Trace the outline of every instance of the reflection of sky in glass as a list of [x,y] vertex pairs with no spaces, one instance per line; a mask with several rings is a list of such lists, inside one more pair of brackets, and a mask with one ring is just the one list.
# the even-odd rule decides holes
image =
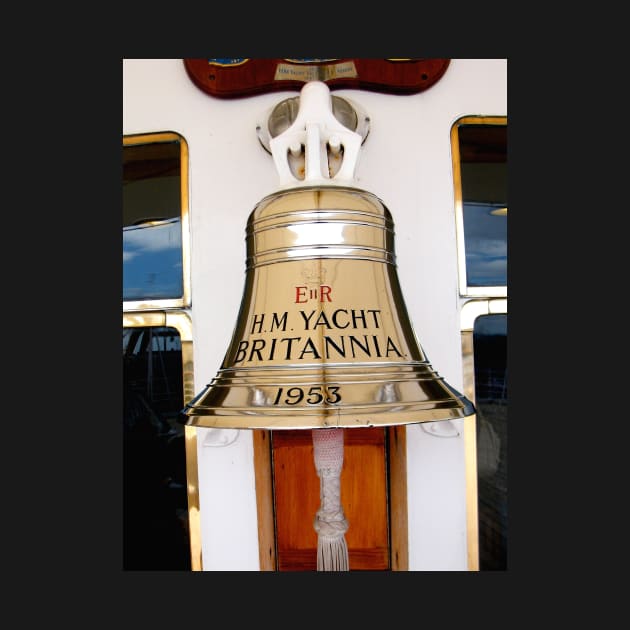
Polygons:
[[464,203],[463,208],[467,285],[472,286],[507,286],[507,215],[503,216],[490,215],[490,211],[500,206],[494,204]]
[[137,225],[123,228],[123,300],[157,299],[180,298],[183,294],[183,277],[181,221],[178,217],[154,224]]

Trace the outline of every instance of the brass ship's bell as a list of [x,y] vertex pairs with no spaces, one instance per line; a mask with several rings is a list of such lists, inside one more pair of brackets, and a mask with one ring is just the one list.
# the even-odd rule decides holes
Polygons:
[[[189,402],[184,411],[187,425],[212,428],[289,429],[382,426],[456,419],[475,413],[472,403],[446,383],[430,364],[414,334],[397,278],[394,244],[394,226],[390,212],[376,196],[352,185],[353,169],[344,161],[356,158],[362,135],[335,122],[308,126],[313,116],[300,123],[297,144],[305,147],[304,179],[298,179],[286,164],[297,141],[290,132],[279,147],[274,145],[282,133],[269,141],[275,161],[284,160],[281,182],[284,188],[260,201],[249,216],[246,231],[246,274],[244,292],[234,334],[218,373],[202,392]],[[325,86],[307,84],[302,93],[309,87],[317,108],[325,107],[332,118],[331,99]],[[344,164],[332,179],[329,162],[321,157],[341,145]],[[307,102],[300,104],[300,112],[308,112]]]

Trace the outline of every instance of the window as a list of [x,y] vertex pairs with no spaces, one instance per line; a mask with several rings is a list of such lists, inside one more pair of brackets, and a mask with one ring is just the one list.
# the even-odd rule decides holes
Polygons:
[[182,406],[181,338],[176,328],[160,326],[123,327],[123,379],[124,383],[123,408],[123,472],[124,570],[190,570],[190,565],[186,479],[185,441],[183,428],[176,425],[176,413]]
[[124,310],[179,307],[190,306],[189,263],[188,179],[188,154],[186,141],[177,134],[171,132],[127,136],[123,138],[123,304]]
[[192,351],[192,324],[187,308],[190,304],[187,151],[186,142],[177,133],[168,133],[123,136],[123,321],[122,334],[123,366],[123,569],[128,570],[201,570],[201,559],[196,430],[178,422],[178,413],[194,395]]
[[507,507],[508,485],[507,468],[508,464],[507,389],[507,300],[495,299],[491,300],[474,300],[467,302],[462,310],[462,343],[464,362],[464,392],[476,406],[476,415],[466,420],[465,435],[468,456],[466,465],[469,490],[469,565],[471,569],[488,570],[507,570],[507,532],[508,512]]
[[178,423],[178,413],[192,396],[192,335],[190,318],[185,312],[149,312],[123,315],[123,476],[124,570],[201,570],[199,531],[196,435],[195,429]]
[[456,223],[457,231],[460,295],[467,296],[506,297],[507,290],[507,119],[503,117],[463,117],[453,126],[451,139],[454,171]]
[[462,298],[461,321],[465,395],[475,403],[477,414],[465,420],[464,430],[466,458],[469,570],[507,570],[507,465],[507,212],[507,117],[468,116],[457,120],[451,130],[460,294]]

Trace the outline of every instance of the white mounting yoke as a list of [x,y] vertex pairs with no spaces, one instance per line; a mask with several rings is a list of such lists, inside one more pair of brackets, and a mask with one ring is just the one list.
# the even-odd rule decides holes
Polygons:
[[[257,126],[259,138],[264,147],[271,153],[278,173],[281,189],[318,185],[356,186],[355,173],[361,145],[367,136],[369,128],[369,119],[357,106],[337,97],[332,97],[326,84],[319,81],[310,81],[301,88],[297,115],[284,107],[284,117],[291,125],[273,137],[265,135],[262,125]],[[333,98],[343,111],[344,117],[356,130],[350,129],[339,121],[333,110]],[[290,98],[280,105],[292,105]],[[272,128],[270,117],[267,129]],[[279,105],[273,110],[278,111]]]

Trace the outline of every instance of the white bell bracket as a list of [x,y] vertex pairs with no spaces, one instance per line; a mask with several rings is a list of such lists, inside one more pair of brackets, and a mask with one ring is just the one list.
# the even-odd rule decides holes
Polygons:
[[281,189],[315,185],[355,185],[355,174],[360,148],[369,133],[370,119],[359,106],[345,98],[331,95],[328,87],[324,82],[312,81],[303,85],[299,96],[283,100],[266,115],[266,124],[258,124],[256,129],[259,140],[264,148],[272,155],[279,176]]
[[221,447],[228,446],[235,442],[239,435],[239,431],[235,429],[223,429],[211,428],[206,430],[206,434],[202,443],[203,447]]
[[446,421],[422,423],[420,425],[423,431],[436,437],[447,438],[451,438],[458,437],[460,434],[454,423],[450,420],[444,420]]

